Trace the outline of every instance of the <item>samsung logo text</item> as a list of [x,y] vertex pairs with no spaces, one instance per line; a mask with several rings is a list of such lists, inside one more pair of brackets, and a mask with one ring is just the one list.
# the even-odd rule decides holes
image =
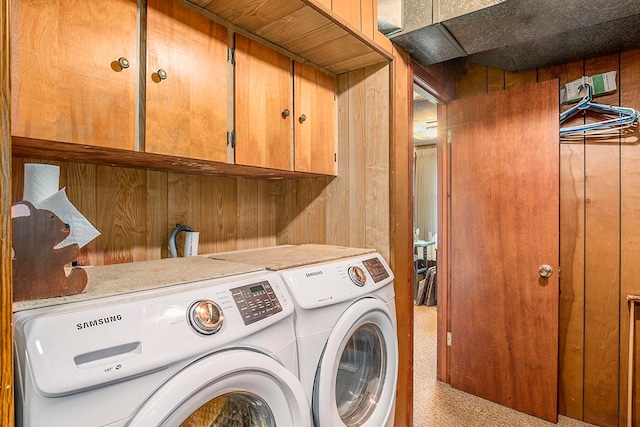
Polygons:
[[76,325],[77,329],[80,330],[89,328],[106,324],[111,323],[122,320],[122,315],[118,314],[118,315],[111,316],[92,320],[86,322],[78,323]]

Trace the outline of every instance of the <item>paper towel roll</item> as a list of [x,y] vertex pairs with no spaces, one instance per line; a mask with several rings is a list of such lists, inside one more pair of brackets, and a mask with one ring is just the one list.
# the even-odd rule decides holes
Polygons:
[[28,163],[24,165],[24,182],[23,199],[34,204],[39,202],[49,197],[58,192],[59,188],[59,176],[60,170],[59,166],[46,164],[34,164]]

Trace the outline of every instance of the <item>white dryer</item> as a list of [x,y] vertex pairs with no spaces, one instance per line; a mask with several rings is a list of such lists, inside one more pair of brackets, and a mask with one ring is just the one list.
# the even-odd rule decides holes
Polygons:
[[296,303],[296,333],[298,341],[299,366],[299,376],[311,405],[315,425],[319,427],[357,426],[370,427],[393,426],[398,369],[398,352],[393,274],[383,258],[377,252],[360,256],[280,271]]
[[297,354],[293,321],[294,303],[278,274],[263,271],[59,305],[18,311],[14,315],[14,345],[16,365],[16,413],[18,426],[170,426],[229,425],[294,427],[311,425],[310,409],[302,386],[294,374],[297,370]]
[[216,259],[253,264],[280,273],[295,301],[295,328],[298,341],[299,377],[311,406],[316,427],[334,427],[351,426],[378,427],[393,426],[398,369],[398,351],[393,273],[381,255],[371,250],[337,246],[308,244],[295,246],[282,246],[209,255]]

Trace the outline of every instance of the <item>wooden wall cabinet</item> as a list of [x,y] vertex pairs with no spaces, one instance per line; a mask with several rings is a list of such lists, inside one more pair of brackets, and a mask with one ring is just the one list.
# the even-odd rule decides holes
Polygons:
[[295,62],[292,74],[292,62],[288,57],[244,36],[236,34],[235,47],[235,131],[236,135],[235,162],[242,165],[333,175],[335,171],[336,118],[335,79],[327,74],[307,65]]
[[43,0],[14,0],[12,4],[11,37],[12,97],[12,135],[18,137],[134,150],[135,144],[136,109],[135,99],[139,65],[137,59],[137,2],[133,0],[108,0],[102,1],[54,2]]
[[222,162],[227,161],[227,131],[228,67],[227,57],[228,37],[226,28],[174,1],[147,0],[147,46],[145,152]]
[[336,157],[337,149],[337,117],[336,82],[334,78],[308,65],[294,61],[294,171],[333,175],[337,175],[337,161]]

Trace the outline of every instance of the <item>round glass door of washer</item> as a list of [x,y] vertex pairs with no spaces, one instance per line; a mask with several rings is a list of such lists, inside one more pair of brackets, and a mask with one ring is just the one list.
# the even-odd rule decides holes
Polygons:
[[248,427],[275,427],[274,417],[266,402],[258,396],[247,392],[230,392],[217,397],[203,405],[195,411],[184,421],[180,425],[180,427],[227,427],[231,426]]

